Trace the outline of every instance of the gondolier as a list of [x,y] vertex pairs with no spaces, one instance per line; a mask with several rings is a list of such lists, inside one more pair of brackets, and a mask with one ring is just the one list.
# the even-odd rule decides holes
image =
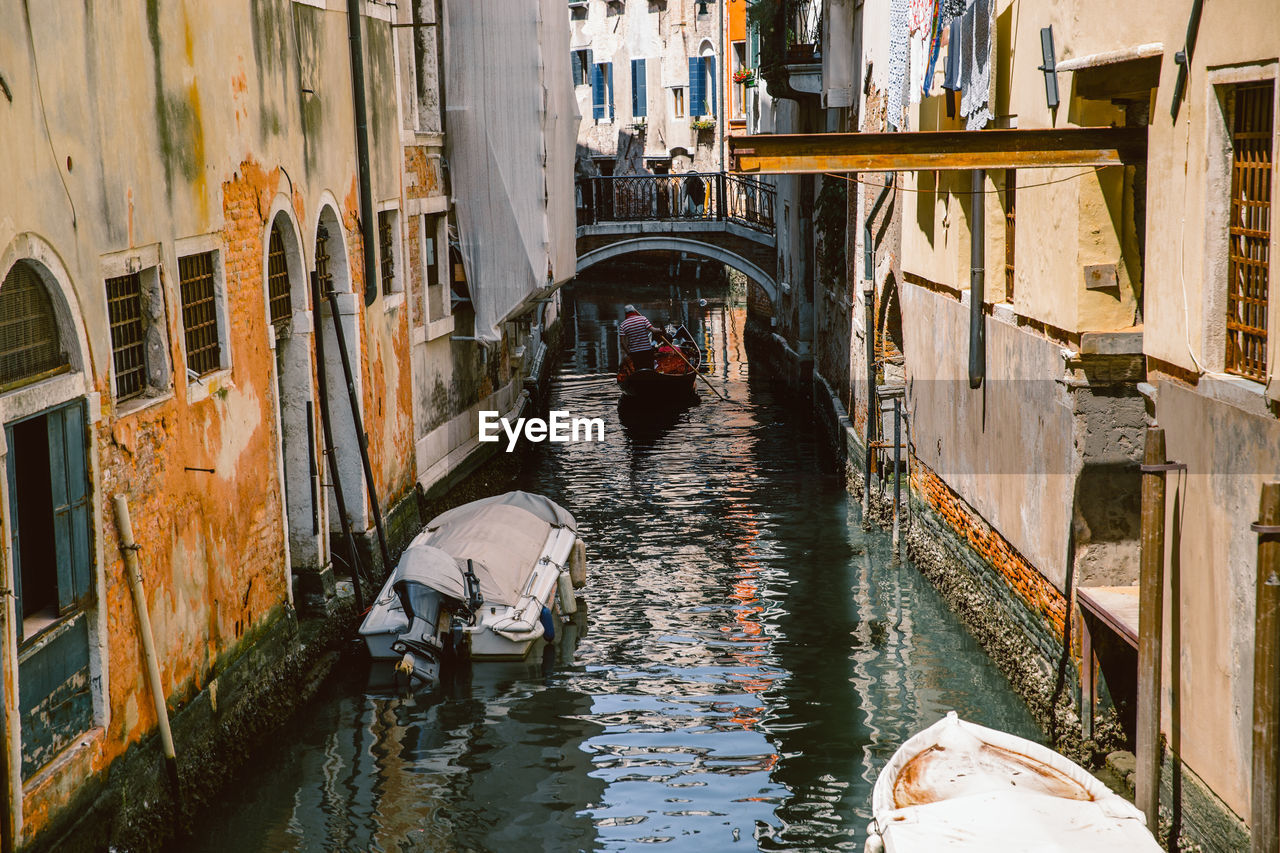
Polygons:
[[661,330],[654,326],[629,303],[624,309],[626,316],[618,329],[625,349],[636,369],[653,369],[655,348],[650,334],[661,334]]

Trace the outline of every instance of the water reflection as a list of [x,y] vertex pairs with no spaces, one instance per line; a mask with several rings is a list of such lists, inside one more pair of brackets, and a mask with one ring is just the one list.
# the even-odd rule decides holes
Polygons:
[[[332,685],[292,733],[257,761],[253,776],[235,788],[190,849],[359,850],[644,850],[861,850],[875,775],[900,741],[953,708],[971,720],[1037,738],[1028,711],[913,568],[892,565],[884,536],[864,531],[804,407],[749,370],[743,339],[745,311],[703,292],[707,305],[663,289],[650,295],[607,283],[574,291],[565,313],[577,339],[567,350],[553,405],[577,416],[606,418],[606,442],[543,446],[523,487],[548,493],[575,512],[588,545],[590,611],[585,632],[546,658],[511,668],[481,667],[430,696],[406,699],[371,690],[362,671]],[[682,316],[708,352],[708,381],[736,403],[721,403],[704,390],[701,403],[650,429],[618,422],[615,324],[628,300],[657,321]]]

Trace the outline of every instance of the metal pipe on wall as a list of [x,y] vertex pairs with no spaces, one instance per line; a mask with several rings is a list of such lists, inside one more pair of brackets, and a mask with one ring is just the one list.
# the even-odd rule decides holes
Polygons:
[[360,8],[363,4],[362,0],[348,0],[347,11],[356,139],[363,265],[365,281],[364,301],[366,305],[372,304],[378,292],[378,282],[376,257],[377,245],[375,237],[367,117]]
[[971,171],[971,253],[970,298],[969,382],[971,389],[980,388],[985,377],[985,335],[983,309],[984,305],[985,193],[985,170],[979,169]]

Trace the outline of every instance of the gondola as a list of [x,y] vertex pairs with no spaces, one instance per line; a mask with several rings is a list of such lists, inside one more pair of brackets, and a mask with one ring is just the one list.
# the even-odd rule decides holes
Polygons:
[[702,354],[686,329],[682,326],[677,329],[668,328],[668,340],[662,343],[655,354],[654,369],[636,369],[629,355],[622,360],[617,376],[617,382],[625,400],[655,404],[682,405],[696,398],[697,371],[701,364]]

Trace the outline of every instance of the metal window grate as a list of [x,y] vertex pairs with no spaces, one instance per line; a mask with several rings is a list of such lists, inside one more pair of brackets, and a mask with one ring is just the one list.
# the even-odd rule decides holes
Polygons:
[[204,375],[218,369],[222,365],[218,330],[213,251],[179,258],[179,267],[188,368],[198,375]]
[[272,225],[268,255],[268,286],[270,321],[276,328],[290,323],[292,312],[290,282],[286,256],[282,237],[278,223]]
[[1267,362],[1267,317],[1268,305],[1273,129],[1273,82],[1238,86],[1230,94],[1229,112],[1232,126],[1232,170],[1226,329],[1226,370],[1248,378],[1265,381]]
[[106,280],[107,297],[114,369],[116,399],[122,401],[140,395],[145,387],[145,366],[144,333],[141,305],[141,277],[137,272]]
[[1006,301],[1013,302],[1015,282],[1015,243],[1016,221],[1016,170],[1010,168],[1006,171],[1005,188],[1006,202],[1005,225],[1005,282],[1006,286],[1005,297]]
[[[327,243],[328,231],[324,225],[320,225],[317,230],[315,264],[315,271],[321,295],[326,295],[332,288],[332,278],[329,268],[330,257],[327,251]],[[319,310],[317,305],[315,310]]]
[[18,261],[7,274],[0,288],[0,389],[35,380],[67,366],[67,360],[62,348],[53,306],[46,289],[35,269],[27,261]]
[[386,211],[378,213],[379,244],[380,254],[380,267],[383,295],[390,295],[394,290],[394,266],[393,241],[392,212]]

